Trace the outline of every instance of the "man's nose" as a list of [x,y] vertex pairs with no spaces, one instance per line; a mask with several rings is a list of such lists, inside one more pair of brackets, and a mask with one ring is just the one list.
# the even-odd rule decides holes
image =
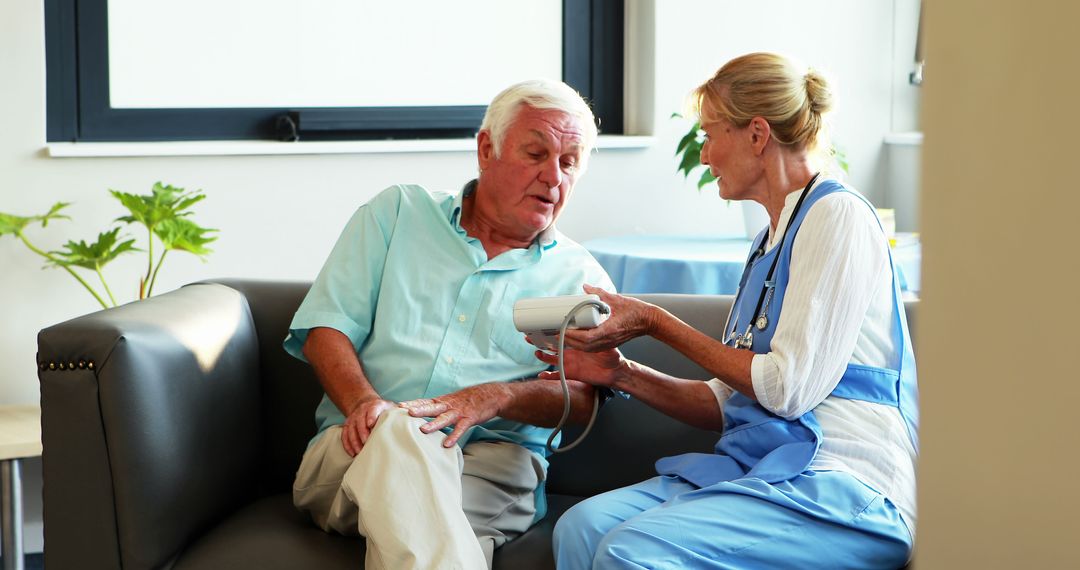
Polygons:
[[538,178],[542,182],[546,184],[550,188],[554,188],[560,185],[563,174],[560,167],[558,159],[545,161],[542,166]]

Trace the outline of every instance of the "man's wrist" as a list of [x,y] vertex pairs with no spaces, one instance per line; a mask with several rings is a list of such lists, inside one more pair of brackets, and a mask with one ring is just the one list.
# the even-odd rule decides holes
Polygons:
[[632,383],[637,363],[626,359],[622,359],[619,365],[614,371],[610,388],[624,392],[630,392],[629,388]]
[[[496,409],[499,416],[503,415],[506,410],[513,404],[517,395],[513,387],[515,383],[509,382],[494,382],[488,384],[494,391],[494,396],[497,403]],[[524,383],[516,383],[522,385]]]
[[346,416],[350,415],[366,404],[373,401],[381,400],[379,394],[372,391],[370,394],[367,394],[357,397],[346,414]]

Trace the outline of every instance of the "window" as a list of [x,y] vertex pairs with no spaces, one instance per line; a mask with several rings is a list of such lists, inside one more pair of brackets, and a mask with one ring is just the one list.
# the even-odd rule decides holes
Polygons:
[[[478,129],[489,94],[481,101],[458,89],[432,89],[434,100],[423,100],[414,89],[399,88],[403,101],[380,99],[375,89],[357,89],[357,83],[340,83],[346,93],[370,95],[369,99],[356,102],[318,87],[315,98],[285,93],[283,102],[262,96],[291,90],[272,86],[306,83],[305,78],[342,75],[346,64],[340,53],[320,47],[319,33],[344,37],[352,35],[335,20],[333,10],[353,10],[352,18],[385,16],[386,6],[413,6],[415,11],[453,6],[466,25],[481,25],[478,14],[461,14],[463,4],[432,0],[364,1],[356,0],[274,0],[230,2],[153,0],[46,0],[47,138],[49,142],[281,139],[314,140],[469,137]],[[506,47],[532,57],[525,67],[538,70],[552,69],[591,102],[604,134],[621,134],[623,126],[623,0],[553,0],[526,4],[491,0],[487,10],[535,10],[538,4],[549,12],[517,18],[527,26],[547,25],[561,34],[561,40],[534,28],[520,36],[525,39]],[[245,104],[243,97],[230,97],[227,86],[218,94],[214,75],[184,75],[216,64],[214,53],[237,57],[236,50],[249,59],[232,60],[235,71],[259,70],[262,79],[279,72]],[[387,42],[373,50],[390,58],[402,45],[454,53],[423,36]],[[458,57],[449,63],[462,84],[478,81],[484,59]],[[140,59],[139,41],[167,43],[180,58]],[[210,26],[213,36],[157,28],[160,23],[169,24],[186,19]],[[267,47],[246,51],[234,38],[249,34]],[[302,46],[307,58],[283,58],[279,45]],[[489,24],[488,28],[514,40],[514,30]],[[359,79],[378,82],[387,65]],[[562,56],[533,57],[525,51],[558,51]],[[423,25],[443,24],[444,15],[434,14],[424,20]],[[446,32],[442,38],[468,38],[470,31]],[[326,73],[306,68],[304,61],[329,66]],[[298,14],[296,10],[312,10],[322,7],[332,12]],[[155,77],[155,63],[173,71]],[[206,43],[219,48],[201,54],[197,50]],[[232,44],[233,49],[222,49],[209,39]],[[413,34],[418,24],[414,17],[407,28]],[[485,2],[473,1],[470,8],[479,10]],[[208,83],[214,88],[185,90],[185,86],[205,87]],[[325,92],[327,102],[320,104],[316,98]],[[552,38],[529,42],[528,37]]]

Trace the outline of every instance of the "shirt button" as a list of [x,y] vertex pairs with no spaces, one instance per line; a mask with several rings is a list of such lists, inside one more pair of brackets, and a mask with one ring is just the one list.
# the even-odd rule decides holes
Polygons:
[[465,314],[462,314],[458,316],[458,318],[459,322],[463,323],[466,322],[467,318]]
[[453,364],[454,358],[449,356],[444,360],[448,363],[446,364]]

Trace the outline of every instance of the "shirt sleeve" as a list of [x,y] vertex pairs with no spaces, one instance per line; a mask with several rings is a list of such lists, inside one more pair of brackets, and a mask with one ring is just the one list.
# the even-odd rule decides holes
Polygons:
[[616,287],[607,272],[592,258],[593,270],[592,269],[593,274],[589,276],[587,284],[603,289],[610,293],[618,293]]
[[809,210],[794,240],[791,254],[790,277],[770,352],[754,356],[751,367],[751,376],[757,401],[770,412],[789,419],[797,418],[815,407],[829,395],[839,382],[851,358],[870,304],[882,283],[881,272],[888,270],[888,246],[874,214],[860,198],[845,192],[823,197]]
[[718,378],[713,378],[705,382],[712,392],[717,402],[719,408],[723,409],[726,402],[734,392],[732,388]]
[[284,345],[285,350],[294,357],[306,361],[302,349],[310,330],[319,327],[333,328],[348,336],[357,352],[366,340],[372,326],[384,264],[401,202],[400,191],[390,187],[359,208],[346,225],[315,281],[292,319]]

